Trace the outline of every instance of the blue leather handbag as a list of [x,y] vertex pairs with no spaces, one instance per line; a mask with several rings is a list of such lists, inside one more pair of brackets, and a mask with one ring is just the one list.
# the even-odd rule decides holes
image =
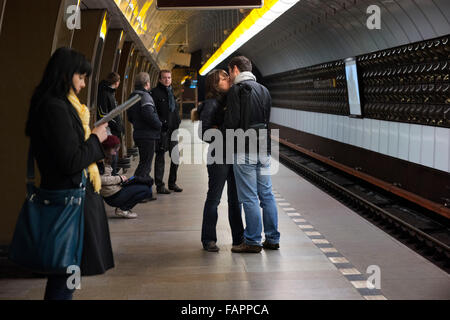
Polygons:
[[80,266],[83,246],[84,226],[84,208],[86,177],[83,169],[82,176],[82,181],[79,188],[62,190],[48,190],[37,188],[34,184],[34,157],[30,146],[27,169],[27,196],[19,215],[11,244],[9,248],[9,259],[19,265],[38,273],[51,274],[66,274],[68,267],[73,265]]

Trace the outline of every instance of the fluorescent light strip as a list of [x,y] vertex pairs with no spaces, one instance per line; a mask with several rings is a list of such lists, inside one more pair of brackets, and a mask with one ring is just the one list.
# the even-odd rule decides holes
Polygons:
[[264,7],[260,9],[253,9],[247,17],[243,20],[223,43],[220,47],[202,67],[199,72],[201,76],[205,75],[243,45],[293,6],[301,0],[266,0],[264,3]]

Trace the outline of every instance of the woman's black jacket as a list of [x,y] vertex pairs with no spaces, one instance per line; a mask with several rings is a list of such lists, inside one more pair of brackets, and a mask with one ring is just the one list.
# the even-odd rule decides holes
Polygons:
[[201,132],[198,133],[201,134],[200,139],[208,143],[212,142],[211,140],[203,138],[206,131],[210,129],[221,129],[223,123],[224,117],[224,105],[223,101],[220,101],[216,99],[206,99],[203,103],[199,105],[198,109],[199,119],[201,122]]
[[[227,148],[226,143],[226,137],[225,130],[223,125],[225,113],[225,98],[217,100],[218,99],[209,99],[204,101],[198,108],[199,119],[201,122],[201,127],[199,127],[199,135],[202,140],[208,143],[213,143],[215,140],[215,138],[209,139],[205,136],[205,132],[210,129],[215,129],[220,130],[222,135],[223,151],[223,159],[226,159],[226,152]],[[215,150],[212,149],[211,156],[215,156]]]
[[75,109],[66,98],[48,98],[43,100],[37,108],[32,110],[30,114],[28,132],[31,139],[32,150],[38,165],[41,175],[41,187],[47,189],[65,189],[78,188],[81,181],[81,172],[91,164],[104,158],[105,156],[102,146],[97,136],[93,134],[85,141],[84,136],[84,132],[81,121]]

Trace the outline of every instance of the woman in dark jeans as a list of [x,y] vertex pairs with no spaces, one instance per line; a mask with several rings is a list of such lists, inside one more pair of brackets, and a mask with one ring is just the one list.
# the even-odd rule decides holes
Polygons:
[[[241,208],[238,199],[232,164],[226,164],[225,141],[224,139],[223,159],[222,163],[212,163],[207,165],[208,175],[209,176],[207,198],[204,207],[201,239],[204,249],[210,252],[216,252],[220,250],[216,244],[217,240],[216,233],[216,228],[218,216],[217,210],[225,184],[227,182],[228,208],[228,216],[232,234],[233,245],[238,245],[242,243],[244,230],[242,221]],[[209,129],[217,129],[221,127],[223,123],[226,94],[230,87],[229,76],[224,70],[213,70],[206,76],[206,99],[198,109],[198,116],[201,123],[201,138],[206,142],[210,143],[214,140],[204,139],[204,133]],[[222,136],[225,137],[225,134],[222,130]]]
[[120,142],[119,138],[113,135],[109,135],[107,139],[102,143],[106,156],[105,160],[99,163],[98,164],[101,175],[102,186],[101,193],[106,203],[111,206],[116,208],[115,211],[116,216],[129,219],[137,218],[137,214],[132,211],[133,207],[144,200],[152,198],[152,188],[153,180],[150,176],[144,177],[133,177],[134,179],[129,181],[126,176],[112,175],[112,162],[114,157],[118,152],[120,146]]
[[[77,96],[85,86],[85,79],[92,73],[90,64],[83,55],[69,48],[60,48],[55,51],[47,65],[42,79],[32,96],[26,129],[41,176],[41,188],[49,190],[71,189],[78,188],[81,182],[83,170],[87,175],[86,191],[84,207],[84,232],[83,249],[81,265],[81,276],[102,274],[114,266],[113,256],[107,219],[103,201],[99,193],[101,186],[101,181],[96,162],[106,157],[101,144],[107,137],[106,124],[91,130],[89,126],[90,117],[88,108],[80,103]],[[68,275],[49,275],[44,298],[48,300],[71,300],[74,289],[69,289],[67,285]]]

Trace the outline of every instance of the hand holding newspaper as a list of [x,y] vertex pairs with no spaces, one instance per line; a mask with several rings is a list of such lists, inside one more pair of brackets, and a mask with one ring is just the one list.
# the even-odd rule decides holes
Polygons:
[[138,95],[136,95],[131,98],[123,103],[96,122],[95,121],[94,127],[97,127],[101,125],[110,121],[118,115],[125,111],[141,100],[141,97]]

